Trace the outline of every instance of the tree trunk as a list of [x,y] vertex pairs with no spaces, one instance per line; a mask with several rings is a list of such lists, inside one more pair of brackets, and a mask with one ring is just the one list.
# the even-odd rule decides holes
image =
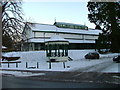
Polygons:
[[120,40],[117,36],[115,37],[116,36],[112,37],[111,50],[112,52],[117,53],[120,51],[120,47],[119,40]]

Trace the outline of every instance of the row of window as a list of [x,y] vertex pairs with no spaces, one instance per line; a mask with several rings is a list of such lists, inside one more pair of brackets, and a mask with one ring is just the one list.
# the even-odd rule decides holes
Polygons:
[[60,50],[54,50],[56,51],[52,50],[48,50],[50,51],[47,51],[47,56],[50,57],[59,57],[68,56],[68,51],[67,50],[63,50],[63,52],[60,52]]
[[[67,49],[95,49],[95,44],[94,43],[91,43],[91,44],[90,43],[89,44],[88,43],[84,43],[84,44],[69,44],[70,45],[64,48],[61,48],[63,53],[65,50],[67,50]],[[47,48],[45,46],[43,43],[34,43],[34,45],[30,45],[30,44],[25,44],[22,46],[22,50],[27,51],[35,49],[34,50],[45,50]],[[58,49],[54,49],[54,51]],[[60,47],[61,47],[61,46]],[[51,48],[52,49],[52,48]],[[63,50],[64,50],[64,51]],[[61,52],[61,51],[60,52]]]
[[61,28],[65,28],[78,29],[83,29],[88,30],[88,27],[84,26],[80,26],[70,25],[58,24],[60,25],[56,25],[57,27]]
[[[76,34],[78,35],[74,34],[65,34],[59,33],[60,36],[64,38],[71,38],[75,39],[73,38],[78,39],[93,39],[94,40],[98,38],[98,36],[92,35],[80,35]],[[44,37],[42,38],[46,37],[50,37],[54,35],[56,33],[48,33],[38,32],[34,32],[34,37]]]
[[63,45],[65,44],[58,45],[60,44],[56,44],[52,45],[46,45],[46,49],[52,50],[56,50],[60,49],[64,50],[68,50],[68,45],[67,44]]
[[69,49],[95,49],[96,48],[94,43],[88,43],[90,44],[86,43],[81,43],[83,44],[69,44]]

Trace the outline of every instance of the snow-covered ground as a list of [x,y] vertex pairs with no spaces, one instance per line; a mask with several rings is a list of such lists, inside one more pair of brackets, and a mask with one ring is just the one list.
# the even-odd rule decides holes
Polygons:
[[[114,56],[118,55],[118,53],[100,54],[100,59],[93,59],[95,60],[86,59],[84,58],[85,54],[89,53],[87,52],[92,52],[95,50],[69,50],[69,55],[73,60],[74,61],[69,61],[65,62],[65,64],[66,68],[63,67],[63,62],[60,62],[52,63],[52,66],[50,70],[49,67],[49,63],[45,61],[49,60],[48,59],[46,56],[46,55],[45,51],[36,51],[20,52],[13,52],[5,53],[2,55],[7,56],[12,56],[12,57],[16,56],[20,56],[20,59],[15,61],[21,61],[21,63],[18,63],[18,67],[16,67],[16,63],[10,63],[8,68],[8,64],[6,63],[2,63],[2,67],[0,67],[0,69],[7,69],[24,70],[33,70],[38,71],[36,70],[41,71],[41,70],[44,71],[73,71],[77,70],[82,71],[86,70],[88,71],[92,71],[109,72],[118,72],[118,63],[113,62],[112,59]],[[26,61],[28,65],[28,67],[35,67],[33,68],[26,68]],[[5,73],[8,73],[4,71],[2,71]],[[37,62],[38,64],[38,69],[37,66]],[[7,61],[2,61],[5,62]]]
[[26,72],[14,71],[0,71],[0,73],[6,74],[7,75],[11,75],[19,77],[23,76],[22,77],[32,76],[45,75],[45,73],[38,73]]
[[116,63],[112,64],[112,65],[108,67],[101,71],[104,72],[119,72],[120,73],[119,67],[120,69],[120,64],[119,63]]

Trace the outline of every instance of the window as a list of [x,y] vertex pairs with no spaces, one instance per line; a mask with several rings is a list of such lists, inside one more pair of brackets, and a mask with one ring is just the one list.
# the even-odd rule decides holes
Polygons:
[[34,32],[34,37],[44,37],[44,33],[42,32]]
[[84,35],[85,37],[85,39],[91,39],[89,40],[93,39],[94,40],[95,39],[94,36],[90,35]]
[[35,50],[40,50],[40,44],[36,43],[35,44]]
[[71,24],[70,28],[74,28],[73,24],[72,26]]

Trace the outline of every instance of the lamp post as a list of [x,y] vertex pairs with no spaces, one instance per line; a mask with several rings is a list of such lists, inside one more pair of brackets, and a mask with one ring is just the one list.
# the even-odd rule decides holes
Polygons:
[[[0,37],[1,35],[0,40],[0,51],[2,51],[2,5],[0,3]],[[0,68],[1,66],[1,59],[0,60]],[[0,56],[1,57],[1,53]]]
[[[2,6],[0,2],[0,37],[1,35],[0,40],[0,51],[2,51]],[[2,76],[0,76],[0,89],[2,90]],[[0,68],[1,66],[1,59],[0,60]],[[1,53],[0,52],[0,56],[1,58]]]

